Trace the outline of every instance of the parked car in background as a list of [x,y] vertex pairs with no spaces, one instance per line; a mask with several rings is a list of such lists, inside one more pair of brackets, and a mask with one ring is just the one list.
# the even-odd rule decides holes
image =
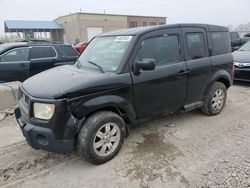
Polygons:
[[247,37],[243,36],[245,37],[240,37],[239,33],[237,32],[230,32],[231,43],[232,51],[234,51],[250,40],[250,37]]
[[231,86],[233,78],[233,60],[228,29],[220,26],[197,24],[177,24],[151,27],[132,28],[99,35],[93,39],[77,61],[74,66],[64,66],[46,71],[30,78],[24,82],[20,88],[19,107],[15,111],[16,118],[27,141],[33,148],[65,153],[73,151],[76,142],[79,153],[91,163],[99,164],[111,160],[119,151],[128,132],[128,125],[134,125],[144,119],[151,118],[160,114],[168,114],[179,111],[185,112],[199,108],[205,114],[210,116],[219,114],[223,110],[227,97],[227,89]]
[[8,43],[0,45],[0,82],[17,81],[21,81],[21,82],[34,75],[41,72],[54,67],[69,64],[74,64],[78,57],[79,57],[79,53],[71,46],[73,45],[57,43],[41,42],[19,42],[17,43]]
[[250,33],[248,33],[243,36],[245,37],[250,37]]
[[76,44],[74,47],[80,54],[84,51],[87,46],[88,43],[86,42],[83,42]]
[[233,52],[234,59],[235,73],[234,79],[237,80],[242,81],[246,81],[250,82],[250,41],[249,41],[237,50]]

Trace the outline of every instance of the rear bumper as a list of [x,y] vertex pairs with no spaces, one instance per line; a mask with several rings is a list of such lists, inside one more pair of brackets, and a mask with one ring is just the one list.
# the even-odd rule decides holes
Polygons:
[[235,69],[234,80],[245,81],[246,81],[250,82],[250,68],[236,68],[235,66]]
[[56,140],[53,130],[48,128],[39,127],[31,124],[27,122],[21,117],[21,113],[19,108],[15,109],[15,115],[18,123],[27,142],[32,148],[37,149],[41,149],[54,152],[57,153],[68,153],[73,151],[74,147],[74,137],[70,140]]

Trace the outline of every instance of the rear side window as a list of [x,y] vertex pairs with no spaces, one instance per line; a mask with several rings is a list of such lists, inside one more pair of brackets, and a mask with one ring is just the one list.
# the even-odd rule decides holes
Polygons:
[[202,58],[206,56],[204,34],[202,33],[186,33],[185,35],[186,39],[187,51],[188,58],[189,60]]
[[137,55],[136,60],[143,61],[143,59],[154,59],[156,64],[156,66],[161,66],[178,62],[180,59],[180,48],[179,39],[177,35],[165,35],[167,36],[162,36],[150,38],[143,41],[142,45]]
[[58,47],[60,48],[64,55],[64,56],[71,57],[79,56],[79,54],[74,50],[72,46],[68,45],[66,45]]
[[219,55],[232,52],[231,51],[231,46],[230,37],[228,32],[212,32],[210,33],[211,39],[212,55]]
[[237,39],[239,39],[239,36],[237,32],[230,32],[230,37],[232,40]]
[[32,47],[30,51],[30,59],[34,59],[47,58],[51,58],[56,57],[56,53],[53,47],[47,46],[49,47]]

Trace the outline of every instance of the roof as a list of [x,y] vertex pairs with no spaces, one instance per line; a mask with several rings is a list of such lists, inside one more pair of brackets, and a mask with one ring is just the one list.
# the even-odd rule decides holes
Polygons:
[[56,22],[52,21],[28,21],[12,20],[8,20],[4,22],[5,26],[5,32],[23,31],[26,30],[44,31],[51,30],[61,30],[64,28]]
[[35,42],[31,41],[26,41],[28,42],[13,42],[2,44],[0,46],[0,54],[1,54],[9,50],[10,49],[22,47],[41,46],[72,46],[71,44],[59,43],[55,43],[47,41],[42,41],[38,42],[40,41]]
[[172,24],[168,25],[152,26],[139,27],[135,28],[123,29],[115,31],[108,32],[100,35],[98,36],[109,36],[126,35],[137,35],[144,34],[144,33],[156,30],[163,29],[178,27],[178,28],[183,27],[181,28],[188,27],[203,28],[207,30],[208,31],[220,32],[221,31],[228,32],[228,28],[220,26],[215,25],[199,24],[195,24],[189,23],[191,24]]
[[92,13],[82,12],[78,12],[76,13],[69,14],[67,15],[61,16],[55,19],[56,20],[61,19],[59,18],[64,18],[72,15],[76,15],[80,14],[85,15],[94,15],[109,16],[121,16],[132,17],[136,17],[151,18],[161,18],[165,19],[168,17],[164,16],[153,16],[143,15],[145,16],[139,15],[130,15],[118,14],[114,14],[98,13]]
[[0,54],[12,48],[21,47],[28,45],[27,44],[27,42],[11,42],[9,43],[1,44],[0,47]]

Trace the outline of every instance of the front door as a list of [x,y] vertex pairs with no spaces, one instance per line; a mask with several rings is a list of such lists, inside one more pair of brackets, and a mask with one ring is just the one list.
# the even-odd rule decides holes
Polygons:
[[29,77],[30,72],[30,63],[28,59],[29,52],[29,48],[27,47],[23,47],[21,48],[16,48],[8,51],[1,55],[0,60],[0,82],[19,81],[23,81]]
[[136,112],[139,118],[144,118],[158,114],[162,112],[171,112],[181,108],[185,101],[187,86],[187,68],[183,54],[183,45],[181,39],[181,32],[179,28],[172,29],[166,29],[149,33],[143,36],[139,41],[136,48],[137,49],[134,55],[134,60],[131,62],[139,61],[143,61],[143,59],[154,59],[156,64],[155,70],[147,71],[140,70],[139,74],[132,74],[132,76],[134,87],[134,104]]

